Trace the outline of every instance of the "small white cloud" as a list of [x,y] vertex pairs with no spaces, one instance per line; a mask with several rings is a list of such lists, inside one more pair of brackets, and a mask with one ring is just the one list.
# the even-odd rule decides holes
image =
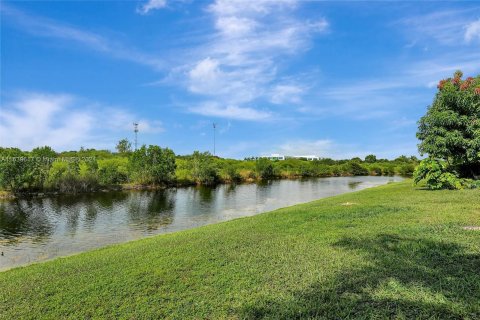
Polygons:
[[480,19],[478,20],[473,22],[467,25],[464,37],[466,42],[468,43],[476,39],[480,40]]
[[216,92],[219,84],[219,80],[221,76],[221,72],[219,69],[219,63],[217,60],[209,58],[209,57],[198,62],[192,70],[190,70],[189,75],[190,84],[189,87],[190,91],[197,93],[207,93]]
[[293,156],[302,155],[316,155],[322,157],[326,157],[332,154],[334,147],[333,141],[326,139],[320,140],[296,140],[288,141],[277,147],[276,151],[281,153],[281,154]]
[[209,6],[209,10],[213,12],[218,15],[236,15],[240,14],[259,15],[264,15],[270,13],[272,10],[282,8],[293,8],[296,4],[298,0],[258,0],[254,1],[242,0],[218,0]]
[[226,17],[219,17],[216,22],[216,27],[224,36],[235,37],[245,35],[254,30],[258,24],[255,20],[249,18],[241,17],[230,16]]
[[271,117],[271,113],[266,111],[262,111],[251,108],[245,107],[240,107],[231,105],[223,107],[216,103],[210,102],[197,107],[190,108],[189,111],[195,113],[200,114],[206,116],[211,116],[225,118],[230,119],[243,120],[247,120],[260,121],[265,120]]
[[151,122],[147,120],[139,120],[138,123],[138,128],[140,132],[153,133],[157,133],[164,132],[165,130],[161,121],[151,121]]
[[272,89],[271,98],[271,102],[276,104],[291,103],[299,103],[301,99],[300,98],[301,94],[306,90],[298,85],[277,85]]
[[[134,115],[117,107],[115,108],[87,101],[75,96],[63,94],[24,93],[9,100],[6,104],[2,102],[0,117],[0,146],[9,147],[18,147],[27,151],[38,146],[48,145],[57,150],[77,149],[81,146],[112,149],[116,142],[117,138],[133,131],[133,121],[138,118]],[[161,121],[150,121],[139,119],[139,130],[144,133],[156,133],[164,131]]]
[[307,25],[308,29],[315,32],[322,32],[326,31],[329,27],[329,22],[324,18],[314,22],[309,22]]
[[148,1],[138,8],[137,7],[137,12],[141,14],[146,14],[150,12],[151,10],[155,10],[163,8],[166,6],[167,2],[166,0],[148,0]]

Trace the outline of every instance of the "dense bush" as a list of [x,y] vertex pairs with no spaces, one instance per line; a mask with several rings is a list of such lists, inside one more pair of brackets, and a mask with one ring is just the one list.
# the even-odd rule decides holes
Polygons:
[[350,174],[356,176],[365,176],[369,174],[369,170],[356,161],[350,161],[348,165],[348,169],[347,169]]
[[115,185],[128,182],[128,158],[115,158],[113,159],[106,159],[98,161],[98,180],[101,185]]
[[130,157],[130,170],[134,181],[143,184],[168,184],[175,180],[175,171],[176,167],[175,160],[175,153],[170,149],[152,145],[147,148],[144,144],[142,147],[132,153]]
[[274,166],[272,161],[266,158],[261,158],[257,160],[256,165],[256,171],[258,175],[261,179],[270,179],[275,177],[275,175]]
[[412,176],[414,172],[415,168],[416,167],[412,164],[404,164],[399,167],[399,171],[398,172],[401,176],[408,177]]
[[88,163],[75,160],[67,161],[57,161],[53,162],[51,168],[50,168],[46,187],[49,189],[57,190],[61,192],[72,193],[92,191],[97,188],[97,181],[95,177],[95,169],[96,165],[92,162]]
[[215,184],[218,179],[218,169],[215,163],[212,155],[208,152],[203,152],[195,151],[192,156],[190,160],[190,164],[189,168],[191,171],[191,175],[193,179],[197,184],[210,185]]
[[425,180],[427,188],[432,190],[447,189],[462,189],[463,185],[462,181],[454,174],[448,171],[445,164],[440,161],[436,159],[430,158],[421,161],[420,165],[416,169],[414,173],[414,183],[417,184],[424,180]]
[[32,180],[31,170],[30,168],[31,162],[27,160],[27,155],[19,149],[15,148],[0,148],[0,184],[2,188],[16,192],[21,191],[30,187]]
[[241,176],[234,164],[228,164],[222,169],[223,177],[224,175],[224,180],[230,182],[237,182],[241,181]]
[[388,176],[392,176],[396,174],[396,167],[393,165],[389,164],[387,165],[386,165],[382,171],[384,175]]
[[374,166],[370,166],[370,170],[371,174],[377,176],[381,176],[383,173],[383,171],[381,167],[377,165],[372,165]]
[[45,146],[33,149],[30,155],[32,159],[31,168],[32,181],[32,185],[31,189],[40,190],[44,187],[47,181],[50,169],[53,163],[56,158],[56,153],[51,147]]

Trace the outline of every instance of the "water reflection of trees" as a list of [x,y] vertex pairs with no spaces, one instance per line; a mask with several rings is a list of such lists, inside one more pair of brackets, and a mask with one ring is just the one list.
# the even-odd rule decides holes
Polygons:
[[354,190],[363,182],[359,181],[350,181],[352,182],[348,182],[348,187],[352,190]]
[[214,194],[216,189],[215,187],[205,186],[197,186],[196,189],[200,198],[201,201],[205,203],[211,203],[214,198]]
[[53,232],[55,226],[46,213],[44,199],[18,199],[13,201],[0,202],[0,240],[6,240],[6,244],[11,244],[16,243],[27,237],[35,242],[42,242],[49,238]]
[[128,213],[128,218],[130,221],[130,226],[138,230],[153,231],[157,230],[161,227],[171,224],[173,220],[175,204],[175,198],[176,190],[172,189],[167,190],[149,191],[131,193],[127,209]]
[[113,213],[128,197],[128,193],[124,192],[104,192],[106,193],[101,193],[74,195],[63,195],[51,198],[49,200],[51,204],[50,209],[56,216],[59,221],[65,220],[65,224],[60,227],[65,229],[64,231],[72,235],[76,233],[81,226],[80,221],[84,222],[83,228],[87,230],[92,230],[95,226],[99,214],[108,215]]

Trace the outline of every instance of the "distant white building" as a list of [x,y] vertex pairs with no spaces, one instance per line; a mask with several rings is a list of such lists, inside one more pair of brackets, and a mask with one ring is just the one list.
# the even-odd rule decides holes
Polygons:
[[309,161],[317,160],[321,159],[319,157],[315,155],[295,156],[287,156],[279,154],[272,154],[269,156],[261,156],[261,158],[268,158],[269,160],[276,161],[280,161],[285,160],[290,158],[299,159],[305,159]]
[[285,160],[285,156],[284,155],[276,154],[270,154],[272,155],[265,157],[271,160],[279,160],[277,161]]
[[291,158],[301,159],[305,159],[309,161],[317,160],[321,159],[318,156],[314,155],[303,155],[305,156],[301,155],[303,156],[291,156]]

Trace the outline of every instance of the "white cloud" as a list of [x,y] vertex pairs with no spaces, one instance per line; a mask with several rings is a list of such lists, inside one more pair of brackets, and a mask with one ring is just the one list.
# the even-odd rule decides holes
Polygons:
[[47,145],[62,149],[70,145],[76,141],[83,141],[86,132],[90,131],[93,127],[94,119],[88,112],[76,110],[69,110],[69,106],[71,105],[74,98],[68,95],[27,94],[15,101],[10,105],[2,105],[2,112],[0,115],[0,135],[1,139],[0,144],[3,146],[12,146],[28,149],[38,146]]
[[475,39],[480,40],[480,19],[478,20],[473,22],[467,25],[464,37],[466,42],[470,42]]
[[160,9],[166,7],[167,3],[167,1],[165,0],[148,0],[147,2],[142,5],[138,8],[137,7],[137,12],[141,14],[146,14],[150,12],[152,10]]
[[331,154],[334,148],[334,144],[333,141],[326,139],[322,140],[296,140],[288,141],[278,146],[276,150],[281,154],[293,156],[300,155],[316,155],[321,157],[325,157],[330,154]]
[[[189,50],[190,54],[183,65],[173,70],[169,80],[184,85],[191,93],[206,97],[204,102],[199,108],[190,108],[190,111],[206,115],[213,115],[239,119],[246,119],[266,118],[271,112],[256,109],[252,106],[269,101],[276,104],[298,102],[308,88],[292,81],[287,84],[280,82],[282,77],[278,70],[285,61],[284,57],[299,53],[309,48],[312,36],[316,33],[327,31],[328,23],[323,17],[313,22],[297,19],[293,12],[298,2],[297,0],[274,1],[266,0],[251,1],[229,0],[218,0],[207,7],[207,13],[211,15],[215,32],[206,38],[204,44]],[[246,115],[240,115],[239,109]],[[216,105],[229,106],[220,108]]]
[[253,31],[259,25],[255,20],[248,18],[231,16],[229,17],[219,17],[216,22],[216,28],[224,35],[228,37],[237,37],[248,34],[248,33]]
[[276,104],[291,103],[299,103],[301,94],[303,94],[305,90],[304,88],[298,85],[289,85],[281,84],[273,87],[271,91],[271,102]]
[[426,14],[411,16],[400,20],[399,23],[406,27],[407,35],[411,39],[409,47],[419,44],[428,42],[433,39],[439,44],[444,45],[460,45],[470,41],[480,36],[480,20],[476,21],[472,21],[474,15],[479,13],[478,8],[470,8],[472,9],[454,10],[443,10],[431,12]]
[[189,75],[190,84],[189,89],[193,92],[204,93],[208,93],[217,92],[220,86],[222,85],[220,81],[222,76],[219,68],[219,64],[218,60],[212,59],[208,57],[198,62],[193,69],[190,70]]
[[190,108],[189,110],[190,112],[200,114],[206,116],[210,116],[241,120],[261,121],[269,118],[273,115],[270,112],[257,110],[252,108],[246,107],[240,107],[233,105],[222,106],[217,103],[212,102],[208,102],[199,106]]
[[2,14],[5,14],[5,18],[12,19],[12,22],[20,27],[26,32],[41,37],[45,37],[67,41],[78,44],[91,50],[99,52],[114,58],[133,62],[139,64],[148,66],[158,70],[164,69],[165,65],[163,60],[151,55],[142,52],[130,46],[125,45],[121,43],[113,41],[95,33],[84,30],[52,20],[37,16],[27,14],[10,6],[2,4]]
[[432,90],[424,90],[428,88],[434,89],[440,80],[452,76],[456,70],[462,70],[466,76],[473,76],[480,72],[480,51],[475,52],[465,49],[454,51],[450,49],[445,53],[436,53],[433,58],[420,59],[407,65],[400,65],[394,64],[390,70],[385,70],[384,74],[371,78],[358,79],[323,86],[323,90],[319,91],[314,102],[308,108],[304,107],[300,110],[305,113],[320,116],[336,115],[361,120],[380,118],[402,117],[408,109],[423,109],[432,102],[433,95]]
[[105,113],[108,114],[108,118],[102,121],[106,127],[106,128],[118,131],[122,131],[131,132],[133,129],[133,123],[137,122],[139,131],[143,133],[159,133],[165,131],[164,127],[162,122],[158,120],[149,121],[144,119],[138,119],[138,117],[127,111],[117,108],[107,107],[99,105],[96,109],[104,110]]
[[248,1],[242,0],[216,0],[208,9],[219,15],[228,15],[247,14],[251,15],[260,14],[264,15],[270,13],[272,9],[279,8],[292,8],[297,5],[297,0],[275,0],[277,1],[267,0]]
[[[48,145],[57,150],[77,149],[81,146],[112,149],[117,139],[122,138],[128,133],[132,132],[132,123],[137,117],[119,108],[114,108],[96,103],[90,102],[75,96],[65,94],[21,93],[0,106],[1,110],[0,117],[0,146],[9,147],[17,147],[28,150],[38,146]],[[157,133],[163,131],[163,127],[159,121],[150,121],[139,119],[139,128],[142,133]]]

